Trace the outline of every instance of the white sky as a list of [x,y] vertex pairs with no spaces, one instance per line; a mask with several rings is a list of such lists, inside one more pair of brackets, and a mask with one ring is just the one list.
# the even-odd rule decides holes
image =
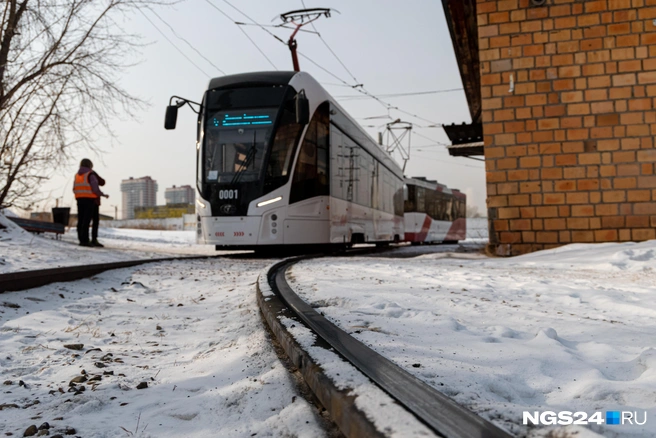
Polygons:
[[[149,11],[145,15],[206,74],[184,57],[140,14],[130,17],[125,26],[128,31],[141,34],[148,45],[141,51],[140,63],[125,72],[122,83],[132,93],[148,101],[151,106],[139,112],[136,120],[115,121],[112,126],[117,136],[117,143],[103,137],[96,144],[104,153],[86,155],[94,161],[95,168],[107,181],[104,191],[110,195],[101,208],[101,212],[112,215],[116,204],[121,209],[120,181],[129,177],[152,176],[159,184],[158,204],[164,204],[164,191],[166,187],[195,184],[195,114],[186,108],[180,111],[176,131],[163,130],[164,111],[171,95],[179,95],[196,101],[200,100],[210,78],[223,75],[175,35],[156,15]],[[373,95],[463,89],[441,2],[422,0],[410,0],[402,5],[395,1],[352,1],[334,0],[319,2],[304,0],[307,7],[329,7],[341,12],[315,22],[317,30],[360,84]],[[463,158],[453,158],[436,142],[447,143],[448,139],[441,128],[427,128],[430,122],[451,124],[470,121],[465,95],[460,91],[383,99],[401,110],[423,118],[419,119],[395,110],[389,110],[389,116],[414,123],[411,158],[405,172],[410,176],[425,176],[466,192],[470,204],[485,212],[485,180],[483,163]],[[204,56],[227,74],[275,69],[235,24],[204,0],[189,0],[174,7],[156,9],[157,14]],[[315,34],[301,32],[297,37],[299,50],[327,70],[350,85],[357,83]],[[278,14],[304,7],[301,0],[247,0],[231,3],[257,22],[263,24],[279,24]],[[368,117],[388,116],[387,108],[372,99],[356,100],[338,99],[347,111],[369,130],[374,139],[390,120],[383,118],[363,120]],[[268,57],[278,70],[292,70],[290,50],[257,26],[241,26]],[[75,206],[71,190],[72,178],[82,155],[44,186],[44,193],[50,196],[50,202],[37,204],[37,209],[48,209],[63,195],[63,206]],[[342,82],[301,57],[299,66],[319,80],[333,96],[361,95],[345,86]],[[223,0],[208,0],[236,21],[251,22]],[[292,30],[269,29],[286,41]]]

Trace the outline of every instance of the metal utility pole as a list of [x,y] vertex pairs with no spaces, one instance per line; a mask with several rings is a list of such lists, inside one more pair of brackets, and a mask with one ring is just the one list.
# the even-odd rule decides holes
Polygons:
[[321,17],[321,16],[330,17],[330,8],[310,8],[312,9],[295,10],[279,15],[284,24],[291,24],[295,26],[295,28],[287,43],[292,55],[294,71],[300,71],[296,48],[297,48],[297,43],[295,37],[301,27],[314,21]]
[[[412,123],[402,121],[398,119],[386,125],[387,142],[386,150],[391,156],[394,151],[398,151],[403,161],[403,172],[405,172],[406,164],[410,157],[411,143],[411,132],[413,128]],[[407,138],[407,141],[405,147],[403,140]],[[397,135],[396,131],[401,131],[400,135]]]

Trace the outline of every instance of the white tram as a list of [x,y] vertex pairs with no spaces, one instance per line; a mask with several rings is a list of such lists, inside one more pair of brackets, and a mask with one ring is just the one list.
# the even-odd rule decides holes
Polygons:
[[[285,245],[380,243],[399,241],[403,238],[403,174],[400,168],[309,74],[302,72],[263,72],[232,75],[212,79],[199,107],[197,142],[197,242],[216,245],[217,249],[227,248],[256,249],[264,246]],[[167,108],[166,129],[174,129],[178,107],[191,102],[177,97],[177,102]]]
[[455,243],[466,238],[466,195],[455,189],[450,189],[436,181],[432,181],[425,178],[405,178],[404,200],[405,222],[405,240],[413,244],[432,243]]

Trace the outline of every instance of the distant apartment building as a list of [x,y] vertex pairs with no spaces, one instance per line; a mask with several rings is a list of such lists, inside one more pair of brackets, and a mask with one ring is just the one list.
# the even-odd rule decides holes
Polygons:
[[137,207],[147,207],[156,206],[156,196],[158,188],[157,182],[148,176],[138,178],[130,178],[121,182],[122,202],[123,219],[132,219],[135,217],[134,210]]
[[165,199],[166,205],[187,204],[193,204],[195,201],[195,191],[190,185],[186,185],[178,187],[174,185],[173,187],[165,189]]

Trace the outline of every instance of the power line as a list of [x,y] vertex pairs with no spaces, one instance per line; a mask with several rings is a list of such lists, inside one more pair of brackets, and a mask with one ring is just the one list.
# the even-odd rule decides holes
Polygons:
[[344,84],[328,83],[322,82],[322,85],[331,86],[336,86],[350,88],[354,88],[358,87],[363,85],[362,84],[352,85],[348,84]]
[[[279,70],[275,65],[269,58],[261,49],[255,42],[239,24],[238,27],[240,30],[249,40],[273,67],[275,70]],[[227,18],[234,23],[236,24],[238,23],[214,4],[208,0],[206,0],[207,3]]]
[[[266,27],[279,29],[281,28],[294,30],[293,28],[285,26],[286,25],[266,25],[254,23],[248,23],[235,21],[234,23],[240,26],[247,26]],[[297,32],[316,34],[318,34],[318,32],[300,28]]]
[[[348,68],[346,66],[337,55],[331,48],[318,31],[313,23],[311,23],[312,27],[317,33],[320,39],[324,44],[337,60],[353,79],[357,85],[358,81]],[[304,0],[301,0],[303,7],[307,9]]]
[[415,132],[413,134],[423,138],[433,142],[436,144],[442,145],[442,146],[446,147],[451,146],[447,144],[436,140],[428,137],[419,133]]
[[307,60],[313,64],[317,67],[336,79],[341,81],[345,84],[351,86],[345,81],[344,81],[336,75],[331,72],[314,61],[310,58],[299,51],[297,51],[299,55],[300,55]]
[[459,163],[455,161],[451,161],[441,160],[439,159],[426,156],[419,156],[424,160],[435,161],[440,162],[447,163],[451,165],[457,165],[465,167],[474,168],[480,170],[484,170],[484,167],[475,166]]
[[445,152],[444,149],[435,149],[425,150],[428,148],[442,147],[445,145],[438,143],[433,143],[435,144],[419,145],[420,146],[415,145],[413,150],[419,151],[430,152]]
[[[441,124],[403,110],[386,102],[385,102],[378,97],[368,92],[361,85],[360,87],[351,85],[338,76],[321,66],[310,58],[298,50],[297,53],[316,66],[328,74],[344,84],[352,87],[362,94],[366,95],[380,103],[384,107],[387,109],[393,109],[417,119],[422,120],[431,124],[441,126]],[[226,0],[222,0],[227,4],[272,36],[281,43],[287,45],[287,43],[267,29],[262,25],[258,23],[245,13],[235,6]],[[216,8],[213,4],[206,0],[209,3]],[[228,16],[221,11],[224,15]]]
[[179,35],[172,26],[161,17],[156,11],[149,7],[147,8],[161,21],[167,26],[176,37],[184,42],[193,50],[215,68],[220,72],[225,75],[226,73],[212,62],[211,60],[206,57],[184,38]]
[[[388,108],[396,109],[398,111],[416,118],[420,120],[426,121],[432,124],[439,125],[438,123],[433,122],[429,120],[405,111],[397,107],[393,107],[388,103],[383,101],[378,97],[370,93],[363,88],[365,87],[361,87],[362,89],[356,89],[357,91],[370,97],[376,100]],[[318,32],[319,37],[328,49],[351,76],[357,85],[358,81],[355,77],[320,35]],[[306,7],[304,1],[305,0],[301,0],[304,7]],[[332,76],[336,77],[334,74],[330,73]],[[347,83],[341,79],[337,78],[341,81]],[[315,30],[316,30],[313,23],[312,25]],[[311,61],[317,66],[319,65]],[[321,68],[325,71],[328,70]]]
[[[378,97],[385,98],[390,98],[412,96],[424,95],[439,94],[458,91],[463,91],[463,88],[457,88],[453,89],[437,90],[418,92],[401,93],[389,94],[382,94]],[[357,100],[366,99],[368,96],[354,95],[345,95],[341,96],[333,96],[337,99],[346,100]]]
[[[286,44],[282,39],[267,29],[262,25],[258,23],[245,13],[236,7],[226,0],[223,0],[224,2],[251,21],[253,23],[259,27],[264,30],[279,41],[284,44]],[[205,0],[208,1],[210,0]]]
[[212,77],[208,74],[191,59],[166,36],[153,22],[143,11],[142,9],[138,9],[145,18],[171,45],[184,57],[200,71],[204,74],[209,78]]

